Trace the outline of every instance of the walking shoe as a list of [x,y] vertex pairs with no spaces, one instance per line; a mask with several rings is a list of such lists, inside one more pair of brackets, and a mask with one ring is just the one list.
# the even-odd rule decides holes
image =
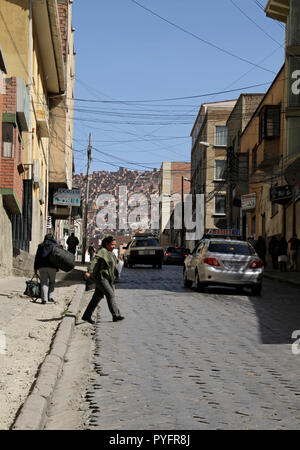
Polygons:
[[46,301],[44,300],[40,302],[42,303],[40,304],[46,304]]
[[53,303],[55,303],[55,300],[51,298],[52,299],[48,299],[48,302]]
[[114,317],[113,318],[113,322],[119,321],[124,319],[126,317],[120,316],[116,316]]
[[95,321],[91,319],[93,318],[89,317],[82,316],[82,320],[85,321],[89,322],[91,324],[95,324]]

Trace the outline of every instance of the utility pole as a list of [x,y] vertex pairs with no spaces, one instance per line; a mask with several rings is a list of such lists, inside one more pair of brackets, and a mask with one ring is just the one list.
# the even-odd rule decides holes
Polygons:
[[91,145],[91,132],[89,135],[89,143],[87,151],[88,159],[87,169],[86,180],[86,195],[84,213],[83,233],[82,234],[82,263],[85,263],[85,258],[87,243],[87,224],[88,218],[89,186],[89,173],[90,169],[91,153],[92,146]]
[[181,213],[182,217],[181,230],[181,247],[184,247],[184,210],[184,178],[182,175],[181,180]]

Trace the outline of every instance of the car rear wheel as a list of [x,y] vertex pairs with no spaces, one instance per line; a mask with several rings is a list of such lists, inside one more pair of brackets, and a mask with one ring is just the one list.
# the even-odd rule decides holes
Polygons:
[[203,292],[204,288],[204,284],[202,283],[201,283],[198,271],[197,270],[195,276],[195,280],[196,290],[199,292]]
[[253,286],[251,288],[252,295],[256,295],[257,296],[261,295],[262,287],[262,285],[260,284]]

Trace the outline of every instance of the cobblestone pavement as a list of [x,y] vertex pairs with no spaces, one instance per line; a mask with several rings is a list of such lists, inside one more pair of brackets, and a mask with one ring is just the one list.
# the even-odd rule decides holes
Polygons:
[[204,294],[182,286],[182,267],[164,266],[162,270],[145,267],[124,270],[121,281],[117,284],[117,300],[125,321],[113,323],[105,300],[102,300],[96,330],[95,368],[97,373],[87,395],[92,411],[89,428],[113,430],[153,429],[300,429],[300,401],[299,370],[300,356],[292,352],[292,332],[300,328],[300,289],[265,279],[262,297],[251,296],[250,292],[238,293],[233,289],[219,288],[208,288]]

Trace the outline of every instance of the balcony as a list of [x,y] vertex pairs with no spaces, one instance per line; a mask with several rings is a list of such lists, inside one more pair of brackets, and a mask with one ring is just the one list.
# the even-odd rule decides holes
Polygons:
[[290,0],[269,0],[265,8],[266,15],[271,18],[282,22],[286,23],[288,19],[290,6]]
[[274,164],[278,163],[280,156],[280,141],[279,137],[274,139],[264,139],[261,143],[257,148],[256,161],[256,169],[270,169]]
[[48,115],[46,111],[44,110],[37,110],[36,113],[37,130],[40,137],[44,138],[48,138],[50,135],[49,124]]

